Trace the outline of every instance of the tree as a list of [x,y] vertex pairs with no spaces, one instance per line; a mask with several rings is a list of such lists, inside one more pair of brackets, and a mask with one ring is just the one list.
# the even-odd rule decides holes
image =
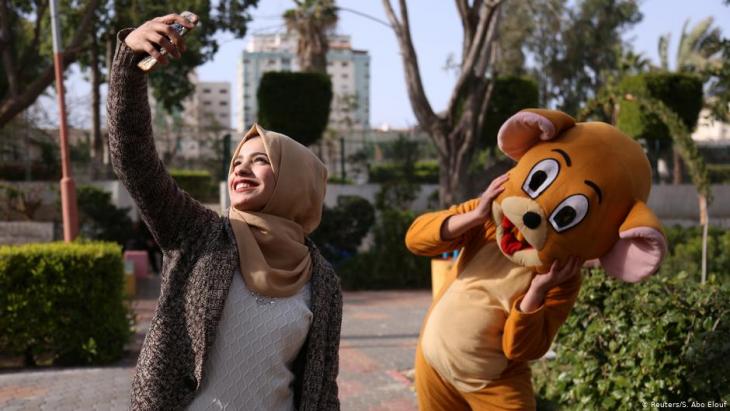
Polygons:
[[297,7],[286,11],[283,16],[287,26],[288,30],[298,32],[297,54],[301,71],[306,72],[314,72],[326,74],[327,64],[326,58],[329,47],[328,34],[336,25],[338,20],[337,13],[337,8],[334,0],[293,0]]
[[[251,19],[248,8],[257,4],[258,0],[232,0],[218,1],[215,9],[211,0],[172,0],[151,2],[136,0],[63,0],[61,5],[64,49],[64,68],[84,57],[81,62],[84,67],[95,67],[94,58],[99,66],[97,80],[94,84],[97,92],[111,64],[118,30],[128,27],[133,27],[154,17],[188,9],[200,16],[202,23],[186,37],[187,50],[183,57],[164,69],[152,73],[150,80],[154,97],[165,108],[180,107],[182,100],[194,90],[186,75],[211,58],[219,47],[214,35],[220,31],[230,31],[240,38],[245,35],[247,22]],[[50,52],[49,12],[47,0],[26,0],[16,1],[0,0],[0,52],[2,56],[5,75],[0,81],[0,127],[35,101],[53,81],[53,67]],[[103,50],[96,41],[103,41],[106,46]],[[96,52],[89,54],[96,44]]]
[[554,99],[561,110],[574,115],[584,103],[595,96],[607,80],[611,73],[616,71],[622,51],[625,47],[621,38],[621,32],[639,22],[642,17],[637,2],[630,0],[584,0],[578,2],[573,8],[567,9],[565,15],[561,17],[562,29],[558,37],[554,39],[556,49],[544,68],[539,68],[546,72],[548,100]]
[[[54,80],[54,69],[49,43],[52,36],[50,35],[48,1],[38,1],[24,0],[16,1],[0,0],[0,53],[2,60],[4,75],[0,77],[0,128],[8,123],[11,119],[34,103],[38,96],[45,91]],[[64,27],[62,40],[64,44],[63,64],[65,68],[75,62],[86,46],[87,35],[93,24],[95,12],[98,6],[98,0],[66,0],[61,3],[61,7],[69,12],[63,14]]]
[[455,0],[463,28],[463,41],[459,74],[446,109],[439,114],[434,111],[425,93],[415,49],[411,37],[407,6],[405,0],[399,0],[400,17],[397,16],[389,0],[383,0],[384,8],[398,41],[402,57],[410,103],[420,127],[429,133],[437,149],[440,163],[439,181],[440,185],[439,192],[442,205],[452,204],[463,199],[465,194],[462,185],[479,135],[484,126],[493,85],[492,81],[496,50],[495,45],[501,0],[487,1],[476,1],[470,6],[466,0]]

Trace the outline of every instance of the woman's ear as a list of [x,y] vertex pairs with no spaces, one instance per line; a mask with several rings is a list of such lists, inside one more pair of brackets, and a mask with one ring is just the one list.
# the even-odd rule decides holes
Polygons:
[[519,160],[530,148],[539,142],[554,138],[575,125],[575,120],[570,116],[560,111],[540,109],[527,109],[519,112],[508,119],[499,130],[497,138],[499,147],[506,155],[515,160]]
[[644,202],[637,201],[630,212],[619,230],[619,239],[610,251],[599,259],[607,274],[627,282],[637,282],[655,273],[658,269],[667,252],[667,246],[665,237],[661,230],[659,220]]

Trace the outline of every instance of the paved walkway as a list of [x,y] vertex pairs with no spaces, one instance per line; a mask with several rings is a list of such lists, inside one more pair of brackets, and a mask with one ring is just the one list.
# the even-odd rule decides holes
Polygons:
[[[340,352],[340,370],[339,379],[340,397],[343,410],[394,410],[403,411],[416,410],[416,401],[406,372],[412,368],[413,357],[420,324],[432,297],[428,291],[384,291],[380,292],[350,292],[344,294],[344,311]],[[0,410],[126,410],[129,402],[129,389],[136,356],[154,311],[159,284],[153,280],[141,284],[139,295],[133,306],[138,318],[138,333],[130,348],[131,354],[115,366],[98,368],[44,369],[33,371],[0,372]]]

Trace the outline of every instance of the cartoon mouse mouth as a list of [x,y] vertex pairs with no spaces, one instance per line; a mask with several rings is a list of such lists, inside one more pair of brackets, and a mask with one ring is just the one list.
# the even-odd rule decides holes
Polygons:
[[505,254],[511,256],[518,251],[526,249],[533,249],[532,245],[528,242],[518,228],[505,216],[503,216],[501,225],[503,232],[500,242],[501,248]]

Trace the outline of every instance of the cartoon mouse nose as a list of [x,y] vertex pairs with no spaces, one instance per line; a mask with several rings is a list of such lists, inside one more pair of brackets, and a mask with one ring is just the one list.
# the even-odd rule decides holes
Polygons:
[[528,228],[533,229],[537,228],[540,224],[541,223],[541,219],[540,215],[534,212],[526,212],[523,216],[523,222]]

